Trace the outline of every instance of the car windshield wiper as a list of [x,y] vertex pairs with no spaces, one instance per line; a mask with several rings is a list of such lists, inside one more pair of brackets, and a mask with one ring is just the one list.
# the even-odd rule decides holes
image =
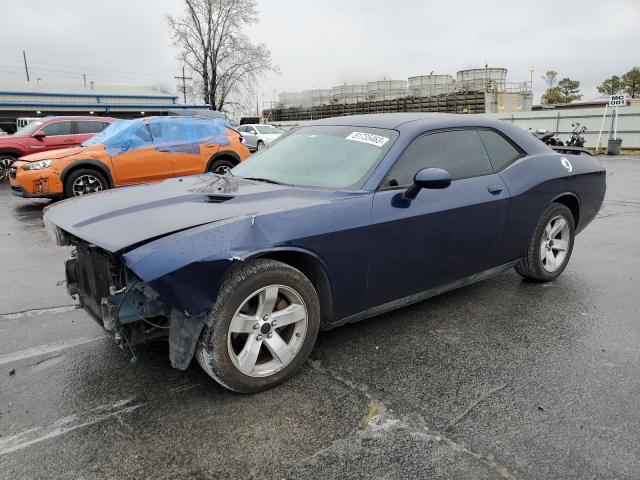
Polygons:
[[269,179],[264,178],[250,177],[242,177],[248,180],[252,180],[257,181],[269,183],[280,185],[284,185],[289,186],[289,184]]

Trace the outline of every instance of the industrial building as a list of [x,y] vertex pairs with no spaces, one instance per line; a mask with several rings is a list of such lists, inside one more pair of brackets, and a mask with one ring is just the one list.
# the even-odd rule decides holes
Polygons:
[[179,104],[177,96],[159,93],[149,89],[138,87],[106,86],[90,84],[86,87],[82,86],[47,84],[40,84],[33,82],[0,84],[0,128],[6,132],[11,133],[15,131],[18,119],[26,117],[39,117],[51,115],[101,115],[122,118],[129,118],[147,115],[166,115],[169,110],[184,109],[198,109],[209,108],[209,105],[193,105]]
[[267,121],[275,123],[282,122],[293,122],[348,115],[374,113],[403,112],[491,113],[529,111],[532,106],[531,82],[506,83],[507,70],[503,68],[483,68],[458,71],[455,79],[452,75],[428,75],[411,77],[407,80],[387,80],[358,84],[336,86],[330,89],[315,89],[298,92],[282,92],[279,96],[279,101],[264,109],[263,115]]

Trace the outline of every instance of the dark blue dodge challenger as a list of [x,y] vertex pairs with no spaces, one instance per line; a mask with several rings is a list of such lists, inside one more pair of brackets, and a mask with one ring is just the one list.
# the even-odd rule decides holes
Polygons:
[[425,114],[386,114],[325,119],[297,128],[224,175],[211,174],[173,179],[153,185],[124,188],[59,202],[46,210],[45,221],[49,233],[59,245],[76,245],[72,258],[66,262],[67,287],[86,311],[132,353],[143,342],[168,338],[171,365],[185,370],[194,355],[205,371],[222,385],[240,392],[255,392],[277,385],[297,371],[311,352],[319,330],[365,319],[495,275],[513,266],[521,276],[537,281],[551,281],[564,270],[572,251],[575,236],[598,214],[605,194],[605,171],[593,156],[559,156],[534,137],[508,123],[463,115]]

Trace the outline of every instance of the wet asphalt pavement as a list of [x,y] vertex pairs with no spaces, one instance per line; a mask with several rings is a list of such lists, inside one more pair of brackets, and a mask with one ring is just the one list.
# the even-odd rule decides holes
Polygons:
[[229,393],[207,377],[194,361],[185,373],[170,368],[166,344],[148,347],[135,365],[83,311],[74,309],[63,285],[63,263],[70,249],[52,246],[45,234],[41,218],[44,202],[13,198],[6,184],[0,188],[0,479],[197,478],[323,478],[638,479],[640,471],[640,159],[620,158],[603,161],[608,173],[608,194],[598,218],[578,237],[568,269],[552,284],[525,283],[514,271],[383,316],[321,334],[308,365],[291,381],[266,393],[250,396]]

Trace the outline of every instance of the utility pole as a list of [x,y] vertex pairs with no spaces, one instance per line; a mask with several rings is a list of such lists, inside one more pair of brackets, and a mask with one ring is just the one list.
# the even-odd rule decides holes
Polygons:
[[185,68],[183,64],[182,71],[182,76],[175,76],[174,78],[182,81],[182,86],[181,90],[183,94],[183,100],[185,104],[187,103],[186,98],[186,94],[187,90],[186,85],[186,80],[192,80],[192,77],[186,77],[185,74]]
[[30,82],[30,80],[28,68],[27,62],[26,55],[25,51],[23,51],[23,56],[25,68],[26,76],[28,82]]
[[86,74],[83,74],[83,80],[85,89],[87,85],[86,77]]

